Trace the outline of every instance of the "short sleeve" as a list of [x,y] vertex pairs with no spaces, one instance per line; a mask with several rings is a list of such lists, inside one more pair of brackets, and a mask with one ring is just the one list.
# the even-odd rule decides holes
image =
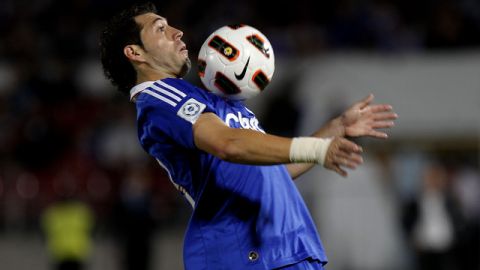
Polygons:
[[137,121],[139,132],[139,138],[142,145],[146,150],[150,152],[148,148],[156,143],[169,142],[173,142],[177,145],[183,148],[192,149],[196,148],[194,142],[192,126],[203,112],[214,112],[214,108],[205,96],[188,89],[190,91],[181,90],[165,83],[161,84],[156,83],[142,91],[139,95],[136,101],[137,109]]

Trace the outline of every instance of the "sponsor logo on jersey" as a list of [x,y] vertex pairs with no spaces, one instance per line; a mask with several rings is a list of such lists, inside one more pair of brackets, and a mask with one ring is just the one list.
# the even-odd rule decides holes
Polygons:
[[245,129],[249,129],[259,131],[263,133],[265,133],[263,129],[259,127],[259,122],[257,118],[255,116],[251,117],[247,117],[242,115],[240,111],[236,114],[232,113],[228,113],[225,118],[225,122],[229,127],[236,128],[239,124],[241,128]]

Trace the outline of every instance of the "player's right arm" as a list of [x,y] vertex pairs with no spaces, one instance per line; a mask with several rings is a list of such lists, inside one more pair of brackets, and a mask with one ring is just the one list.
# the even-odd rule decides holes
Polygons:
[[[292,139],[262,133],[254,130],[230,128],[217,116],[213,113],[203,113],[197,120],[193,126],[193,130],[194,142],[197,148],[216,156],[220,159],[232,162],[239,163],[261,165],[267,165],[287,163],[291,163],[291,153]],[[354,169],[358,164],[359,156],[362,148],[347,139],[335,137],[328,147],[325,158],[325,167],[329,168],[343,175],[340,169],[335,169],[339,166],[344,166]]]

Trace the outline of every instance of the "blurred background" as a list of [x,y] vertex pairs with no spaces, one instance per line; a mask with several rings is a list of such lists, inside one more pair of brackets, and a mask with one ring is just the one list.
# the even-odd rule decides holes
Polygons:
[[[200,47],[209,33],[226,24],[245,23],[260,29],[271,41],[276,57],[276,71],[271,85],[259,96],[248,103],[268,132],[284,136],[307,135],[369,93],[375,93],[377,103],[391,103],[400,117],[386,142],[367,138],[357,140],[365,149],[365,164],[345,179],[317,167],[296,182],[315,218],[330,261],[327,270],[453,269],[466,270],[480,269],[480,13],[480,2],[476,0],[331,0],[319,2],[300,0],[285,4],[269,1],[178,1],[154,1],[170,24],[182,30],[194,64]],[[45,269],[182,269],[182,240],[191,209],[170,183],[164,172],[140,147],[137,141],[134,106],[104,79],[99,60],[98,37],[107,19],[134,1],[94,0],[0,0],[0,268],[4,270]],[[195,66],[186,79],[200,85]]]

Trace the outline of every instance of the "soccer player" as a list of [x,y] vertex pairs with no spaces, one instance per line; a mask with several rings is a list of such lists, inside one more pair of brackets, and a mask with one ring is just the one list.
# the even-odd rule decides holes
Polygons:
[[194,208],[184,240],[184,269],[322,269],[327,260],[324,250],[310,214],[292,180],[318,163],[346,177],[346,168],[354,169],[362,162],[361,147],[342,137],[347,136],[368,136],[387,138],[387,134],[377,129],[391,127],[396,116],[390,105],[372,105],[372,95],[355,104],[339,117],[332,120],[310,137],[286,138],[267,134],[263,131],[253,113],[246,108],[242,102],[229,100],[216,96],[181,79],[188,71],[191,65],[186,46],[181,40],[183,32],[169,25],[166,18],[159,16],[153,3],[133,6],[114,17],[102,32],[101,41],[101,57],[105,74],[120,91],[130,94],[130,100],[135,103],[137,111],[138,134],[141,145],[167,171],[172,182],[183,194]]

